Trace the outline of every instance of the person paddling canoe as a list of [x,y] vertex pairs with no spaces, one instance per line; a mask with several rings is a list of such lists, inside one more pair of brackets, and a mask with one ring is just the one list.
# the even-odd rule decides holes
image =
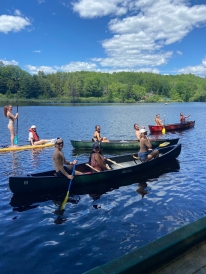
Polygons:
[[[77,164],[77,160],[75,160],[72,162],[66,160],[64,154],[62,150],[63,148],[64,143],[62,139],[61,138],[57,138],[55,141],[55,150],[52,157],[53,161],[54,168],[56,172],[56,176],[59,177],[66,177],[69,179],[73,179],[74,177],[72,174],[74,164]],[[75,175],[79,175],[83,173],[75,170]]]
[[155,120],[156,124],[156,126],[162,126],[163,124],[163,122],[164,121],[160,120],[160,114],[156,114]]

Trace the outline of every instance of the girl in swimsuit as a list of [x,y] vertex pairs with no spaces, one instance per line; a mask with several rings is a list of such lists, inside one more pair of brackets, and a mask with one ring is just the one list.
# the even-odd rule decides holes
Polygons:
[[11,136],[11,146],[14,147],[15,147],[14,142],[15,133],[14,126],[14,122],[18,117],[18,113],[16,113],[15,117],[12,113],[12,105],[7,105],[9,106],[4,106],[3,110],[5,117],[7,117],[9,119],[8,128],[10,132]]

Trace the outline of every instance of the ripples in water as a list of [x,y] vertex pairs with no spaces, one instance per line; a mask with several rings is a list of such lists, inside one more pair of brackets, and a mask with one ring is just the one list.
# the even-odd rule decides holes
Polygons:
[[[125,254],[205,215],[206,211],[205,204],[206,187],[205,182],[206,173],[204,168],[206,143],[198,138],[204,138],[206,131],[204,127],[204,114],[205,104],[171,104],[165,107],[159,104],[150,104],[146,105],[99,106],[76,106],[20,107],[19,112],[21,116],[19,123],[19,140],[24,140],[31,124],[37,124],[42,138],[61,136],[65,141],[64,149],[66,158],[73,159],[77,153],[72,149],[69,139],[90,139],[96,124],[101,124],[102,134],[111,139],[133,139],[133,124],[137,122],[146,125],[151,124],[157,112],[165,114],[168,123],[173,122],[173,117],[178,116],[179,112],[190,113],[196,122],[195,128],[184,132],[166,133],[165,138],[179,137],[182,144],[182,151],[177,160],[141,175],[133,176],[125,179],[85,188],[78,189],[73,186],[71,190],[72,197],[66,205],[63,212],[59,211],[59,207],[64,198],[67,191],[24,196],[12,195],[8,188],[8,175],[17,175],[51,169],[52,165],[51,159],[53,148],[29,151],[0,154],[1,165],[0,169],[1,185],[0,195],[1,247],[1,258],[0,269],[1,273],[60,273],[67,271],[74,273],[81,273]],[[79,161],[84,162],[88,160],[89,152],[85,151],[79,154]],[[118,152],[104,152],[107,157],[124,153]],[[1,124],[7,131],[6,121],[1,117]],[[0,141],[4,141],[5,133],[0,132]],[[33,110],[37,114],[34,121]],[[53,114],[55,109],[55,118]]]

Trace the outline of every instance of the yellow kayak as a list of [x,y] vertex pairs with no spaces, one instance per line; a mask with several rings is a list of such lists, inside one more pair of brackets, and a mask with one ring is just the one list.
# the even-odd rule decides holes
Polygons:
[[0,152],[6,152],[13,151],[22,150],[35,149],[49,147],[54,146],[54,142],[50,142],[40,145],[36,145],[30,146],[32,145],[26,145],[14,147],[8,147],[0,148]]

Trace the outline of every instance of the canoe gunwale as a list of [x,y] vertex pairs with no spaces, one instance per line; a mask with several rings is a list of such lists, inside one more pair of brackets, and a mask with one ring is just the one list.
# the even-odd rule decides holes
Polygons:
[[[101,149],[108,150],[130,150],[139,149],[139,141],[137,140],[112,140],[109,142],[98,142]],[[74,149],[89,149],[91,150],[94,143],[94,142],[86,140],[70,140],[71,143]],[[172,138],[174,139],[168,138],[152,138],[152,140],[150,141],[153,147],[154,148],[161,144],[162,143],[166,142],[170,142],[171,145],[174,145],[178,143],[179,139],[180,138]]]

